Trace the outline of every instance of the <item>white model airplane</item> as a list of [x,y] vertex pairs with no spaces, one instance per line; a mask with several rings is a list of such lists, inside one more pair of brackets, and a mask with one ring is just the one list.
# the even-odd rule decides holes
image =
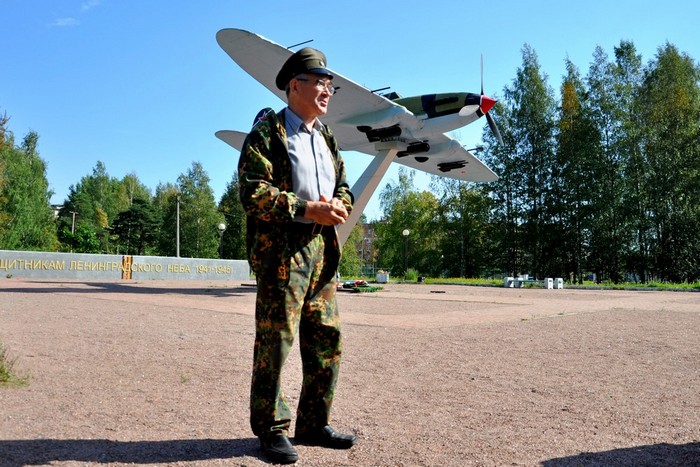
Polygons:
[[[497,180],[497,176],[457,141],[444,133],[468,125],[484,115],[499,141],[501,137],[489,113],[496,101],[483,94],[483,78],[481,94],[461,93],[430,94],[402,99],[397,93],[382,94],[368,89],[331,70],[334,85],[339,91],[332,97],[327,113],[321,120],[331,128],[342,151],[357,151],[376,156],[352,188],[355,199],[353,210],[346,223],[337,228],[341,244],[345,242],[392,161],[433,174],[466,181],[488,182]],[[286,100],[285,92],[277,89],[275,78],[281,67],[294,52],[282,46],[253,33],[238,29],[222,29],[216,35],[217,41],[227,54],[245,71],[282,100]],[[216,136],[241,152],[247,132],[223,130],[216,132]]]

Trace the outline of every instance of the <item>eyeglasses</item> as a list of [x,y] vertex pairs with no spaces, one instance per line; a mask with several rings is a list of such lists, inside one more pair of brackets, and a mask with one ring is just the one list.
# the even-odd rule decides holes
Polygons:
[[339,88],[335,87],[331,81],[327,79],[320,78],[316,79],[310,79],[306,78],[296,77],[297,80],[307,82],[314,82],[317,88],[326,90],[330,95],[334,95]]

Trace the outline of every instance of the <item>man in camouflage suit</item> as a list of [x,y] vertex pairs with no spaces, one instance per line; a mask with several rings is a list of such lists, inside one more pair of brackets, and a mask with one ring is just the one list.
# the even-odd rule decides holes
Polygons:
[[297,411],[295,442],[339,449],[351,448],[356,436],[337,433],[329,425],[329,417],[337,379],[342,346],[336,296],[336,273],[340,258],[340,245],[334,226],[344,223],[352,207],[352,200],[337,142],[328,127],[320,123],[318,117],[325,114],[334,89],[323,52],[304,47],[284,64],[276,79],[277,88],[286,90],[289,106],[277,113],[269,109],[261,112],[245,142],[238,167],[241,200],[247,215],[247,249],[249,262],[257,280],[256,331],[250,405],[250,419],[252,430],[260,439],[263,452],[272,462],[293,463],[299,458],[287,436],[292,415],[281,388],[281,371],[298,333],[303,366],[303,385]]

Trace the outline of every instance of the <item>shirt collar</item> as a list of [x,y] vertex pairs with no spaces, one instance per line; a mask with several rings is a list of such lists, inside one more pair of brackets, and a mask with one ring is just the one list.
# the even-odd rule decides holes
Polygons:
[[[293,112],[288,106],[287,108],[286,117],[289,127],[296,132],[303,131],[310,132],[307,127],[298,115]],[[312,129],[317,131],[321,131],[322,125],[318,118],[316,118],[312,127]]]

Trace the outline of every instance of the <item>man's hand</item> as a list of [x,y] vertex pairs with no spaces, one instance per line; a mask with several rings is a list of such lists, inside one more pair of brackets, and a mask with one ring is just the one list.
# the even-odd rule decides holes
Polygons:
[[308,201],[304,217],[322,225],[333,226],[340,224],[343,224],[348,217],[348,212],[341,200],[337,198],[332,198],[329,202],[325,197],[321,196],[320,201]]

